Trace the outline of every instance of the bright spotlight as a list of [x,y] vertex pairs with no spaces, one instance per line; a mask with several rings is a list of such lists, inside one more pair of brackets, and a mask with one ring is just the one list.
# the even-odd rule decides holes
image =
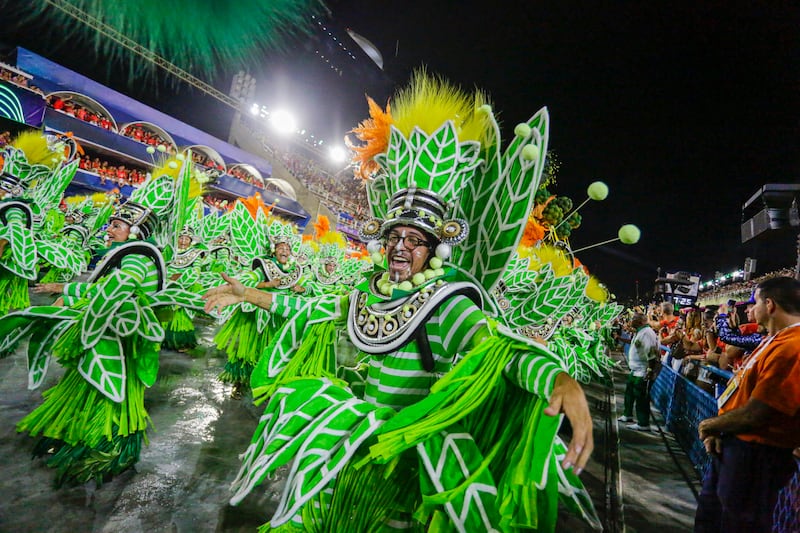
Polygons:
[[329,156],[332,161],[338,163],[343,163],[346,159],[346,151],[341,147],[335,146],[330,148],[329,149]]
[[275,129],[281,133],[286,134],[293,133],[296,129],[296,122],[293,116],[288,112],[284,110],[280,110],[272,113],[271,115],[270,122]]
[[255,103],[253,104],[252,105],[250,111],[253,116],[258,115],[260,110],[259,105]]

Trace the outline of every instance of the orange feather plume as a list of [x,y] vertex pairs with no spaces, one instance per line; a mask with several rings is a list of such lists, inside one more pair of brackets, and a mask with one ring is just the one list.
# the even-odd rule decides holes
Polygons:
[[374,161],[373,157],[387,150],[390,134],[390,128],[393,122],[388,102],[385,113],[381,108],[372,98],[367,96],[370,118],[363,121],[351,131],[363,144],[359,146],[354,145],[345,137],[346,146],[356,153],[351,161],[358,164],[357,176],[363,179],[367,179],[380,168]]
[[538,222],[534,216],[530,216],[528,220],[522,237],[519,244],[520,246],[531,247],[544,238],[546,233],[546,228]]
[[244,205],[254,220],[257,218],[257,214],[259,209],[263,210],[265,215],[269,215],[275,205],[266,205],[264,202],[262,197],[258,194],[254,194],[254,195],[245,199],[241,199],[237,200]]
[[327,233],[330,231],[330,222],[327,216],[323,215],[319,215],[316,222],[314,223],[315,235],[316,239],[320,239]]

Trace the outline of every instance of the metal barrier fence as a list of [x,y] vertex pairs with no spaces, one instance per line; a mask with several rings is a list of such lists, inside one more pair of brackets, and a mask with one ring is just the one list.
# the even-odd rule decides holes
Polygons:
[[[665,429],[675,435],[676,439],[687,454],[701,479],[710,464],[710,460],[699,437],[697,429],[699,422],[706,418],[717,416],[717,404],[716,399],[679,374],[667,364],[664,364],[651,389],[651,401],[661,413],[665,421]],[[798,472],[781,492],[774,513],[774,531],[781,533],[800,532],[800,461],[798,461]]]

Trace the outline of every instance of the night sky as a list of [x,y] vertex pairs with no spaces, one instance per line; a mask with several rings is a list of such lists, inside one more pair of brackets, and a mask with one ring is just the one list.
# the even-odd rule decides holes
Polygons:
[[[611,190],[608,200],[582,208],[583,225],[572,234],[573,249],[616,237],[617,227],[632,222],[642,228],[642,241],[632,247],[617,243],[578,254],[581,260],[622,299],[633,296],[637,279],[642,297],[651,288],[658,269],[697,271],[706,279],[716,271],[740,269],[746,256],[758,257],[760,270],[795,264],[794,236],[789,235],[743,245],[740,238],[741,206],[764,183],[797,183],[800,100],[800,7],[797,2],[652,2],[548,2],[396,1],[333,0],[326,3],[336,25],[353,29],[374,43],[383,54],[385,78],[401,86],[414,68],[422,65],[467,88],[477,86],[490,92],[506,134],[544,105],[550,112],[550,145],[562,163],[555,191],[581,202],[591,181],[604,180]],[[294,97],[304,124],[331,138],[339,138],[367,114],[364,93],[385,99],[389,91],[386,84],[330,75],[312,56],[308,37],[289,43],[284,54],[268,56],[252,69],[260,76],[258,98],[275,104]],[[90,53],[76,58],[75,47],[36,39],[36,27],[18,25],[1,37],[6,44],[20,44],[223,137],[229,117],[189,90],[160,83],[154,92],[151,81],[131,84],[123,70],[111,71]],[[214,84],[226,92],[229,85],[223,74]]]

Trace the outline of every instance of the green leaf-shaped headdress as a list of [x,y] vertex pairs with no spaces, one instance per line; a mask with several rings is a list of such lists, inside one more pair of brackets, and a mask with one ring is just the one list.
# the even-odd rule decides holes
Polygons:
[[[423,71],[415,75],[408,89],[399,92],[385,112],[370,100],[370,118],[352,131],[366,144],[354,147],[361,177],[369,177],[367,192],[373,217],[360,228],[360,237],[365,240],[376,240],[384,236],[389,228],[398,224],[414,226],[434,236],[444,244],[461,244],[452,250],[452,262],[488,293],[498,284],[522,236],[544,166],[549,126],[548,114],[544,108],[514,129],[514,137],[503,151],[500,140],[500,129],[486,95],[479,91],[468,94]],[[448,247],[443,247],[441,255],[437,246],[437,256],[447,257]]]
[[159,220],[167,217],[174,204],[175,180],[180,171],[180,165],[173,160],[169,164],[153,171],[154,178],[150,178],[141,186],[133,192],[129,200],[118,207],[116,213],[110,218],[122,220],[130,225],[131,233],[145,239],[151,236],[158,228]]

